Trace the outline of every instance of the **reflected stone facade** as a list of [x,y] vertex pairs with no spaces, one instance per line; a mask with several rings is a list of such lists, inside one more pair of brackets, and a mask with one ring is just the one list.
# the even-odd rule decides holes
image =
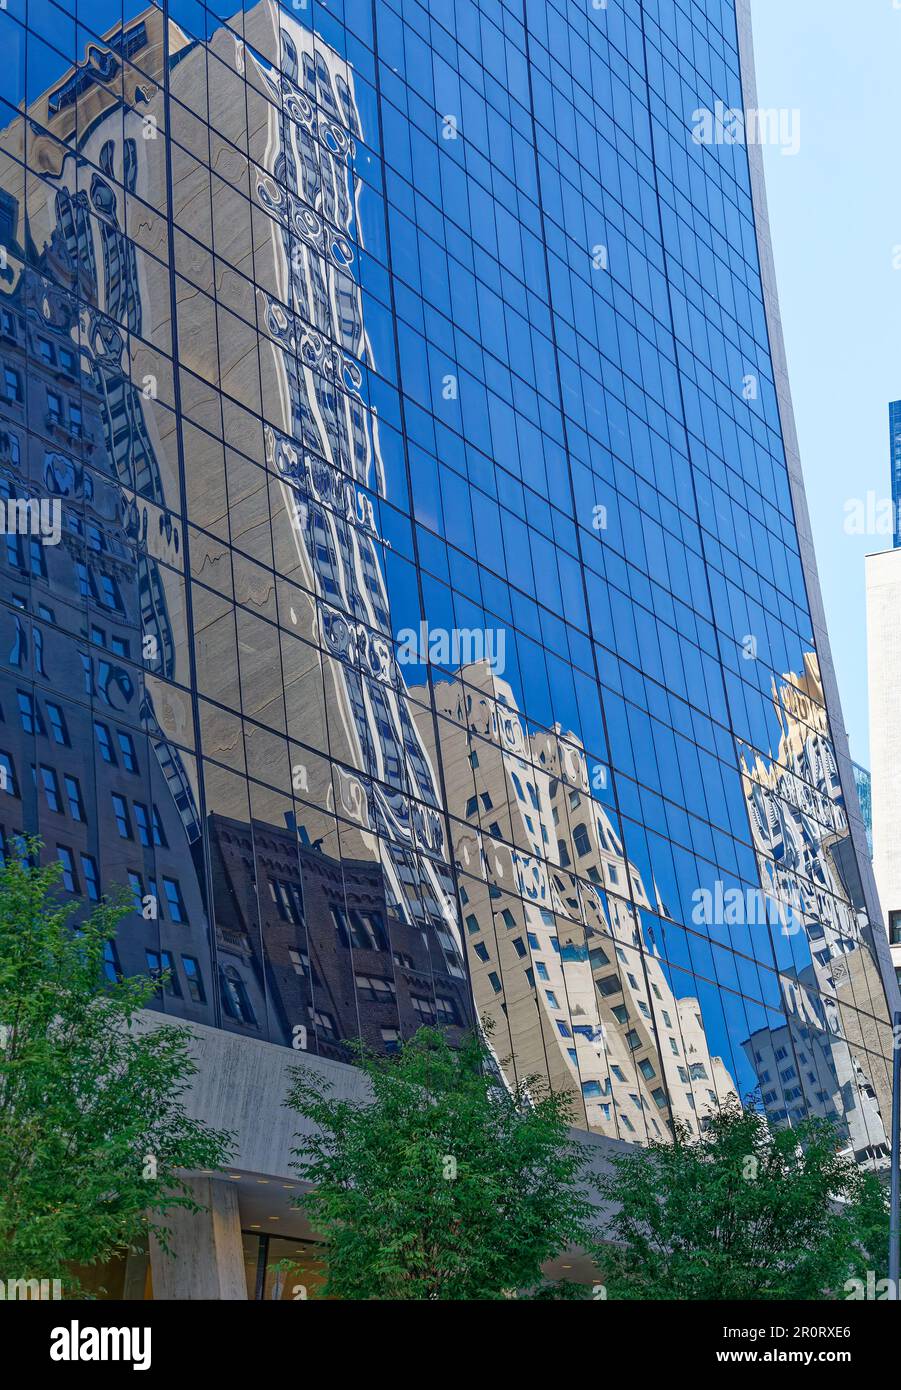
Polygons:
[[[110,949],[109,972],[167,971],[160,1010],[339,1061],[352,1038],[389,1051],[424,1022],[459,1031],[490,1018],[497,1061],[510,1079],[538,1076],[574,1096],[579,1126],[640,1143],[700,1129],[715,1106],[751,1094],[785,1124],[810,1111],[835,1118],[848,1151],[878,1167],[886,1152],[889,1036],[885,972],[845,796],[857,796],[834,740],[816,585],[803,538],[759,239],[756,152],[692,139],[693,110],[742,100],[742,10],[650,3],[603,9],[468,3],[454,12],[357,0],[316,10],[263,0],[215,17],[195,4],[96,6],[97,18],[49,25],[11,1],[0,17],[7,64],[0,138],[0,484],[5,498],[60,503],[61,542],[9,533],[0,552],[0,759],[3,839],[37,831],[74,899],[129,886],[136,905]],[[697,72],[676,55],[690,30]]]

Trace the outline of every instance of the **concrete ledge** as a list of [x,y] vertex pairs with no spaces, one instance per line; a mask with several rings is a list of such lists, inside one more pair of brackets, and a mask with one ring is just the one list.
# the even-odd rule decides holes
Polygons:
[[[173,1022],[188,1029],[192,1037],[190,1051],[198,1067],[185,1106],[191,1116],[213,1127],[226,1129],[236,1136],[230,1169],[300,1184],[290,1165],[291,1152],[304,1132],[312,1132],[312,1126],[284,1105],[290,1082],[290,1071],[301,1063],[330,1080],[337,1096],[351,1100],[364,1098],[368,1092],[360,1071],[351,1066],[195,1023],[188,1023],[145,1009],[140,1016],[140,1026],[150,1028]],[[636,1146],[576,1129],[572,1133],[584,1147],[590,1172],[597,1175],[609,1171],[612,1154],[632,1152]]]

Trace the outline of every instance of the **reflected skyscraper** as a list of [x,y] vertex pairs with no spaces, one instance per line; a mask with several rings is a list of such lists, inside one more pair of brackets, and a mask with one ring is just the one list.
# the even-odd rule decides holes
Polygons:
[[0,169],[1,463],[4,497],[61,503],[61,543],[7,535],[0,629],[4,835],[37,830],[75,899],[130,885],[136,906],[110,951],[109,971],[169,971],[160,1010],[338,1063],[354,1037],[389,1052],[423,1022],[458,1031],[489,1018],[498,1065],[511,1080],[537,1076],[574,1096],[579,1126],[637,1143],[697,1131],[727,1098],[753,1096],[784,1124],[809,1111],[834,1117],[848,1151],[877,1166],[884,1159],[890,1042],[887,962],[825,634],[782,359],[758,147],[698,138],[697,109],[754,100],[746,4],[672,5],[395,7],[390,0],[204,7],[193,0],[62,7],[54,25],[10,4],[0,16],[5,52]]
[[861,814],[866,833],[868,850],[871,858],[873,854],[872,821],[872,777],[870,771],[856,763],[852,763],[852,768],[859,799]]

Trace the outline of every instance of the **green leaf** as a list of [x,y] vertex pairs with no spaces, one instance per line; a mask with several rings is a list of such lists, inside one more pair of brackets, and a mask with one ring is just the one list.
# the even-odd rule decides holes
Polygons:
[[184,1098],[195,1068],[188,1049],[189,1030],[168,1024],[149,1031],[136,1026],[136,1015],[153,1000],[159,982],[143,976],[110,983],[104,977],[104,952],[131,900],[105,901],[73,928],[74,908],[57,900],[60,865],[38,866],[40,842],[28,840],[21,860],[10,858],[0,872],[0,1278],[59,1278],[68,1294],[83,1292],[73,1266],[103,1263],[115,1253],[145,1243],[151,1224],[166,1246],[165,1214],[178,1206],[197,1209],[180,1174],[187,1169],[218,1170],[227,1162],[230,1138],[189,1117]]
[[542,1263],[575,1245],[590,1250],[596,1242],[595,1209],[588,1197],[584,1152],[570,1136],[570,1102],[528,1077],[513,1092],[502,1087],[486,1040],[472,1034],[454,1048],[440,1031],[422,1028],[390,1058],[352,1044],[356,1062],[368,1082],[369,1099],[354,1102],[334,1097],[327,1082],[309,1068],[296,1067],[287,1103],[313,1127],[294,1151],[296,1170],[315,1187],[297,1201],[328,1244],[328,1274],[323,1296],[349,1299],[503,1299],[520,1290],[544,1290]]

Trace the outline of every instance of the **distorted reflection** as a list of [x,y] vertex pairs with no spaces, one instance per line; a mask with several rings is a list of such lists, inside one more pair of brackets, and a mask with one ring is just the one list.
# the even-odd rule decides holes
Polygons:
[[[778,751],[739,739],[703,641],[653,638],[650,611],[627,606],[623,590],[663,580],[652,546],[640,577],[593,530],[591,562],[578,561],[580,521],[540,475],[537,418],[547,422],[547,458],[564,474],[565,407],[513,390],[517,428],[496,430],[492,456],[463,448],[468,428],[484,440],[480,409],[437,430],[415,393],[443,357],[418,353],[408,320],[426,320],[443,353],[456,331],[443,278],[454,254],[471,282],[497,274],[476,234],[441,228],[435,186],[419,202],[380,143],[398,113],[377,85],[375,55],[349,62],[334,22],[262,0],[223,20],[176,3],[152,6],[64,57],[30,34],[3,10],[10,51],[0,146],[1,496],[60,502],[61,544],[9,533],[0,552],[1,835],[38,830],[74,901],[127,886],[135,907],[108,956],[107,971],[159,975],[158,1008],[338,1060],[355,1037],[389,1053],[422,1023],[459,1031],[490,1018],[497,1062],[511,1081],[538,1076],[576,1097],[580,1125],[639,1143],[702,1130],[715,1107],[753,1092],[781,1124],[811,1112],[838,1119],[849,1152],[877,1166],[886,1158],[888,1012],[842,798],[816,654],[772,686]],[[696,520],[683,516],[665,541],[690,634],[704,627],[689,611]],[[715,903],[761,891],[776,916],[692,916],[698,890]],[[685,503],[688,465],[675,444],[645,471]],[[544,254],[522,258],[536,325],[552,306]],[[486,380],[498,296],[485,297],[479,349],[454,348]],[[619,368],[606,374],[611,450],[631,448],[610,390]],[[472,612],[481,592],[485,627],[443,627],[439,610]],[[457,184],[484,216],[480,155]],[[414,244],[422,253],[420,301],[397,266]],[[438,633],[440,655],[410,653],[399,634]],[[533,376],[552,360],[548,337],[535,327]],[[527,321],[504,349],[523,372]],[[621,506],[620,524],[636,556],[645,545]],[[497,545],[479,554],[474,514]],[[574,491],[594,487],[573,454]],[[593,331],[611,336],[606,302]],[[415,242],[414,213],[435,237]],[[453,313],[467,317],[458,278]]]
[[756,1032],[742,1045],[756,1072],[762,1099],[774,1119],[786,1122],[812,1112],[838,1121],[850,1151],[861,1161],[879,1166],[888,1161],[887,1121],[891,1106],[885,1050],[888,1013],[852,849],[816,654],[807,652],[802,674],[790,673],[779,686],[773,683],[773,706],[782,732],[776,757],[769,761],[740,746],[740,763],[762,883],[775,899],[793,906],[792,920],[774,937],[780,957],[780,987],[786,1024]]

